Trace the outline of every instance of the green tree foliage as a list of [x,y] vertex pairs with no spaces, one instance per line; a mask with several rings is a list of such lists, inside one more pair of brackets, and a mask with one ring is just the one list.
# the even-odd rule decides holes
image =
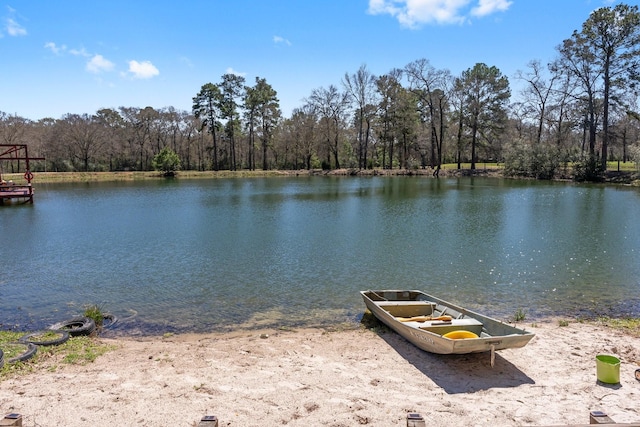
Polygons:
[[556,151],[540,144],[526,144],[519,140],[517,143],[512,144],[505,150],[504,157],[504,172],[506,176],[528,177],[538,179],[553,179],[561,165],[561,158]]
[[640,81],[640,75],[638,69],[640,65],[640,14],[637,6],[631,6],[624,4],[619,4],[612,8],[601,8],[592,13],[583,26],[582,32],[594,52],[603,75],[603,133],[601,163],[604,170],[608,159],[608,148],[610,136],[609,125],[610,107],[615,98],[615,90],[626,90],[630,87],[635,88]]
[[245,80],[244,77],[235,74],[227,73],[222,76],[222,81],[218,86],[221,93],[220,106],[221,117],[227,121],[224,128],[228,143],[227,161],[229,170],[237,170],[236,147],[236,136],[240,127],[240,118],[238,110],[243,93]]
[[497,130],[502,129],[505,125],[507,117],[506,106],[510,97],[509,80],[494,66],[490,67],[483,63],[479,63],[464,72],[458,82],[461,91],[465,93],[463,105],[463,118],[471,130],[471,170],[475,169],[477,160],[477,147],[479,138],[483,137],[488,143],[487,136]]
[[154,170],[163,172],[164,176],[173,176],[176,171],[180,170],[180,166],[181,162],[179,156],[172,150],[168,147],[164,147],[159,153],[155,155],[152,161],[152,165]]
[[219,170],[218,151],[218,143],[217,132],[220,127],[220,123],[218,119],[221,115],[221,107],[222,95],[219,87],[211,83],[207,83],[201,87],[200,91],[193,99],[192,111],[196,119],[199,119],[201,124],[200,130],[207,129],[212,137],[212,146],[210,150],[212,153],[212,166],[213,170]]
[[418,123],[418,116],[415,104],[411,105],[412,98],[410,92],[401,84],[402,70],[395,69],[390,72],[379,77],[376,81],[376,87],[379,97],[379,116],[376,127],[378,138],[382,143],[380,149],[381,164],[383,168],[391,169],[396,165],[403,168],[405,164],[402,154],[413,133],[414,126]]
[[123,118],[118,111],[104,108],[99,110],[96,114],[96,119],[104,129],[105,137],[110,141],[104,154],[108,157],[109,171],[120,170],[126,165],[127,161],[123,156],[127,153],[123,146],[125,123]]
[[255,87],[246,87],[245,107],[247,111],[249,131],[249,168],[255,170],[255,161],[253,153],[254,141],[254,133],[257,128],[261,143],[263,162],[263,170],[268,170],[268,156],[267,150],[272,140],[275,129],[279,122],[281,115],[277,93],[263,78],[256,77],[256,82]]
[[[583,25],[581,31],[574,31],[570,39],[564,40],[559,50],[562,57],[562,65],[579,80],[584,98],[589,136],[589,158],[586,162],[587,168],[593,167],[592,173],[596,175],[606,169],[611,134],[609,129],[611,108],[620,97],[620,93],[629,90],[636,90],[640,79],[638,68],[640,64],[640,14],[637,6],[620,4],[612,8],[606,7],[595,10]],[[597,162],[596,143],[599,112],[602,112],[602,142],[600,156],[600,164],[596,168]]]

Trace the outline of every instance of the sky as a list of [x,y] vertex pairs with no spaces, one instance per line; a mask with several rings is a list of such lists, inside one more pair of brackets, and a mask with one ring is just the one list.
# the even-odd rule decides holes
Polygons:
[[[611,7],[620,2],[612,0],[182,0],[0,0],[0,112],[32,119],[61,118],[66,114],[93,114],[103,108],[135,107],[172,108],[191,112],[192,99],[204,84],[221,82],[225,73],[243,75],[247,85],[254,85],[257,78],[263,78],[276,90],[284,116],[289,117],[293,109],[301,107],[315,88],[341,87],[345,74],[354,74],[363,64],[373,75],[381,75],[420,59],[427,59],[435,69],[448,69],[455,77],[480,62],[497,68],[511,81],[512,93],[516,95],[518,83],[514,75],[534,59],[546,64],[557,56],[556,47],[582,25],[592,11],[601,7]],[[637,0],[627,0],[627,4],[637,4]]]

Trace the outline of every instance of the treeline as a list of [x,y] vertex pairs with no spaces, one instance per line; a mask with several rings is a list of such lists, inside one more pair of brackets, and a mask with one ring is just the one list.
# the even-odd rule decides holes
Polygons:
[[[503,162],[507,174],[549,179],[569,167],[579,179],[596,179],[605,172],[607,160],[640,161],[640,112],[638,86],[640,82],[640,14],[637,6],[621,5],[595,10],[578,30],[558,46],[556,58],[546,65],[535,59],[514,77],[522,88],[513,99],[509,79],[496,67],[480,63],[455,76],[445,69],[435,69],[427,59],[420,59],[380,76],[373,75],[364,64],[355,73],[346,73],[339,84],[314,89],[290,117],[283,117],[275,89],[262,77],[249,86],[243,77],[225,73],[218,83],[205,83],[193,98],[193,110],[138,108],[101,109],[94,114],[67,114],[59,119],[47,118],[36,121],[0,112],[0,144],[29,144],[30,155],[45,157],[47,161],[33,162],[33,170],[62,171],[106,171],[151,170],[154,157],[167,147],[178,155],[183,170],[391,168],[433,168],[435,175],[443,163],[470,163],[473,170],[479,162]],[[4,163],[5,172],[15,172],[19,163]]]

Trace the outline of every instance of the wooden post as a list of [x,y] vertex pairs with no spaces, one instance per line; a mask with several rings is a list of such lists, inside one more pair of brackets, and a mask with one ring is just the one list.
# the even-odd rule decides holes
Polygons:
[[4,416],[4,417],[0,422],[0,426],[22,427],[22,415],[16,413],[12,413]]
[[590,424],[615,424],[615,421],[614,421],[605,413],[601,411],[591,411],[590,414]]
[[426,427],[425,421],[423,417],[418,413],[408,413],[407,416],[407,427]]
[[203,416],[199,423],[197,427],[218,427],[218,420],[216,416],[212,415],[207,415]]

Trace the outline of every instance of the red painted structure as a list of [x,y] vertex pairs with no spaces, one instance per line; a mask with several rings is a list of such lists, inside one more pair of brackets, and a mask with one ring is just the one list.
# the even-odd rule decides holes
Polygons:
[[10,181],[5,181],[0,174],[0,204],[3,204],[5,200],[20,199],[25,203],[33,203],[33,188],[31,182],[33,178],[33,174],[30,169],[30,160],[45,160],[41,157],[29,157],[26,144],[0,144],[0,162],[6,161],[17,162],[19,170],[20,168],[20,162],[24,160],[25,168],[24,177],[26,181],[26,185],[17,184]]

